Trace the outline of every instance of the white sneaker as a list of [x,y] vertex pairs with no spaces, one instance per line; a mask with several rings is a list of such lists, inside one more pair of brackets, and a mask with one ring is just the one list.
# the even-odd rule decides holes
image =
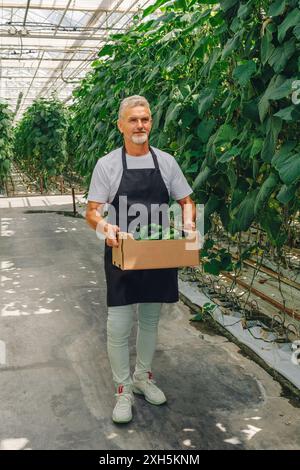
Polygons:
[[147,373],[140,376],[133,375],[133,385],[132,390],[134,393],[144,395],[145,399],[150,403],[156,405],[161,405],[167,401],[166,397],[162,391],[155,385],[155,381],[153,379],[153,375],[151,372],[147,372]]
[[132,419],[132,406],[134,401],[134,397],[130,387],[129,386],[119,385],[117,391],[116,395],[117,401],[112,414],[112,420],[116,423],[129,423]]

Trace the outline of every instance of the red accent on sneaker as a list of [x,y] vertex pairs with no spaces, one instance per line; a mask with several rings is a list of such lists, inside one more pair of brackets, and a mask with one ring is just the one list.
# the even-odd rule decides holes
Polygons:
[[118,394],[119,394],[123,393],[124,387],[124,385],[119,385],[118,388]]
[[151,380],[153,377],[152,371],[151,373],[149,370],[148,375],[149,380]]

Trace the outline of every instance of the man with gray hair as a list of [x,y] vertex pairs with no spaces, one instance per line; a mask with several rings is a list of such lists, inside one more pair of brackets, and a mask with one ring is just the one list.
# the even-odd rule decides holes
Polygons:
[[[104,234],[106,238],[105,251],[105,270],[107,286],[107,303],[108,307],[107,330],[107,348],[115,387],[117,401],[112,414],[113,421],[117,423],[128,423],[132,418],[133,392],[144,396],[150,404],[160,405],[166,402],[165,394],[153,381],[152,365],[156,344],[158,325],[162,303],[173,303],[179,300],[177,269],[122,270],[112,264],[112,247],[118,246],[118,234],[121,225],[123,231],[128,232],[134,217],[131,210],[135,204],[144,206],[149,222],[153,206],[169,206],[170,198],[177,201],[182,207],[188,203],[192,209],[188,220],[184,219],[184,229],[195,230],[196,207],[190,196],[192,190],[173,156],[157,148],[148,146],[152,122],[150,107],[146,97],[135,95],[122,100],[119,111],[118,128],[123,135],[124,145],[99,159],[94,169],[88,195],[88,205],[86,215],[87,222],[94,229]],[[138,317],[138,327],[136,343],[136,365],[132,379],[130,374],[129,351],[128,342],[133,323],[134,313],[134,305],[137,305]],[[102,208],[107,202],[113,208],[116,218],[114,223],[107,222],[100,214]],[[124,210],[124,197],[126,202],[126,210]]]

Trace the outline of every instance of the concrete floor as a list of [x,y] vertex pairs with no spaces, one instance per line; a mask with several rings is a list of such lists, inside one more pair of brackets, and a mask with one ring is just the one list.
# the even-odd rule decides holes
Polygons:
[[[103,242],[98,240],[82,219],[66,216],[58,211],[72,210],[72,206],[54,206],[47,207],[0,209],[0,264],[1,268],[0,329],[0,449],[97,449],[101,450],[126,449],[300,449],[300,404],[283,396],[281,386],[259,366],[240,352],[238,347],[225,338],[207,330],[199,331],[190,321],[189,309],[182,303],[164,305],[160,324],[159,337],[153,368],[155,379],[168,398],[168,403],[160,407],[151,406],[141,397],[135,397],[134,420],[127,425],[115,425],[110,419],[115,400],[110,369],[106,351],[106,288],[103,265]],[[135,329],[131,339],[131,359],[134,366]]]

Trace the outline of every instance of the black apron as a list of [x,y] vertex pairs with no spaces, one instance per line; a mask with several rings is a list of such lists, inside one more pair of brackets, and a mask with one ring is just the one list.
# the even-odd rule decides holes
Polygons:
[[[124,271],[112,264],[112,248],[105,243],[105,268],[107,287],[107,306],[119,306],[137,303],[146,303],[150,302],[165,303],[172,303],[179,301],[178,286],[178,269],[174,268],[139,270],[124,270]],[[151,204],[165,204],[169,205],[169,194],[161,174],[156,156],[151,146],[150,149],[154,162],[155,168],[136,169],[128,169],[126,159],[125,148],[123,145],[122,152],[122,156],[123,172],[119,187],[115,196],[111,204],[115,209],[116,213],[116,225],[120,226],[120,220],[122,216],[119,212],[119,196],[127,196],[127,217],[128,221],[126,231],[128,231],[128,226],[136,216],[129,216],[128,211],[131,205],[137,203],[141,203],[146,206],[149,219],[150,221],[150,216]],[[159,213],[159,222],[163,221]]]

